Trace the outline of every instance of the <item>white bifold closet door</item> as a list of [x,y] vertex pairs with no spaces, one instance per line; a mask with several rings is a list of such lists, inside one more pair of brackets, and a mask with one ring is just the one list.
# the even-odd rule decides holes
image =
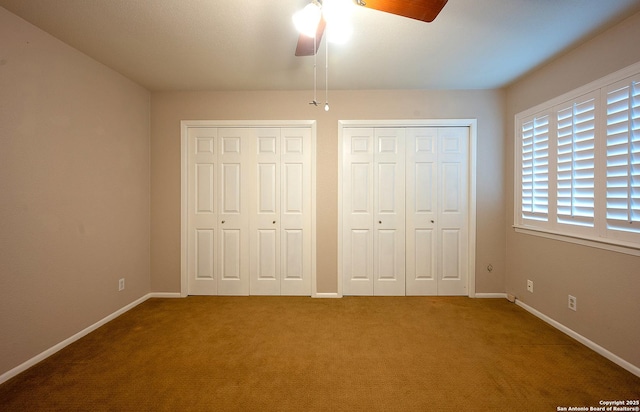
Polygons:
[[429,128],[407,128],[407,197],[406,228],[407,236],[406,295],[468,295],[468,185],[468,165],[469,129],[464,127]]
[[247,173],[244,169],[249,163],[247,129],[190,128],[188,132],[189,168],[188,191],[188,281],[190,294],[213,295],[242,295],[248,293],[249,283],[249,266],[243,261],[249,252],[249,241],[248,188],[243,182],[243,176]]
[[193,127],[188,129],[188,186],[187,203],[188,213],[187,262],[189,294],[208,295],[288,294],[293,295],[311,295],[311,263],[310,128],[237,128]]
[[256,144],[256,156],[252,182],[251,217],[250,294],[255,295],[311,295],[310,275],[311,271],[311,224],[309,211],[311,207],[310,144],[310,128],[263,128],[255,130]]
[[344,128],[343,133],[344,150],[343,163],[343,236],[344,294],[353,295],[405,295],[405,179],[404,153],[405,149],[405,130],[388,128]]
[[342,201],[342,262],[343,295],[467,295],[468,237],[468,145],[469,129],[465,127],[350,128],[343,128]]

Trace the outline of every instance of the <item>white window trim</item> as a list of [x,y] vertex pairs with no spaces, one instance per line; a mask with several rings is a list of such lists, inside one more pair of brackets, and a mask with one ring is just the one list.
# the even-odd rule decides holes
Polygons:
[[[541,224],[529,219],[523,219],[522,212],[522,152],[521,127],[523,119],[532,118],[547,113],[551,115],[550,128],[556,128],[555,110],[558,106],[592,93],[605,94],[605,87],[640,74],[640,62],[634,64],[567,93],[519,113],[515,116],[514,129],[515,144],[514,149],[514,230],[518,233],[522,233],[592,247],[633,255],[640,256],[640,243],[632,242],[603,236],[607,228],[595,227],[595,236],[578,231],[566,232],[562,231],[562,225],[550,220],[555,218],[555,212],[551,213],[552,208],[556,209],[555,200],[553,204],[549,201],[549,220]],[[601,209],[605,206],[606,200],[595,197],[596,216],[598,220],[598,214],[607,213]],[[595,111],[606,112],[606,99],[600,98],[601,104]],[[606,150],[606,142],[596,142],[596,152]],[[599,112],[600,120],[596,120],[597,124],[604,122],[604,126],[599,125],[595,127],[606,127],[606,118]],[[556,192],[556,186],[549,184],[549,194]],[[550,164],[549,173],[556,173]],[[556,138],[554,129],[554,136],[549,139]],[[602,166],[596,165],[596,170]],[[596,153],[596,157],[603,154]]]
[[516,232],[570,243],[622,253],[631,255],[640,256],[640,246],[634,244],[616,240],[604,238],[592,238],[572,236],[562,233],[556,232],[551,230],[514,225],[513,227]]

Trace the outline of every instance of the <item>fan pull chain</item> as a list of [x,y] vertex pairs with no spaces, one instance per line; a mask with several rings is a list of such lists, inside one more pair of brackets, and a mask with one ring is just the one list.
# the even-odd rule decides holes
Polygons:
[[328,83],[329,79],[328,72],[328,64],[329,50],[329,46],[328,35],[325,41],[325,105],[324,107],[325,111],[329,111],[328,94]]

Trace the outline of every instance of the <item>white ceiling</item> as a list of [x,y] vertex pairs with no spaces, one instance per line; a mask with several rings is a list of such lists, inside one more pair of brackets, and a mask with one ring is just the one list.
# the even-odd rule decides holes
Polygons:
[[[308,0],[18,0],[0,0],[0,5],[65,42],[153,91],[186,90],[298,90],[313,88],[313,57],[294,57],[297,38],[290,16],[310,1]],[[377,11],[357,7],[353,15],[354,35],[346,45],[329,47],[329,88],[335,89],[481,89],[502,87],[562,52],[640,10],[640,0],[450,0],[433,23],[425,23]],[[324,45],[318,55],[318,87],[324,89]]]

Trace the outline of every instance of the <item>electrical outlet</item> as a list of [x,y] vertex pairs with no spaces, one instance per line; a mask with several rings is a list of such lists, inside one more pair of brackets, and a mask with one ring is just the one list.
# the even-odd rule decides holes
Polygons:
[[531,293],[533,293],[533,281],[529,280],[527,280],[527,290]]
[[125,280],[124,278],[120,278],[118,284],[118,290],[121,291],[125,289]]
[[568,298],[568,308],[574,311],[577,311],[577,298],[571,295],[569,295]]

